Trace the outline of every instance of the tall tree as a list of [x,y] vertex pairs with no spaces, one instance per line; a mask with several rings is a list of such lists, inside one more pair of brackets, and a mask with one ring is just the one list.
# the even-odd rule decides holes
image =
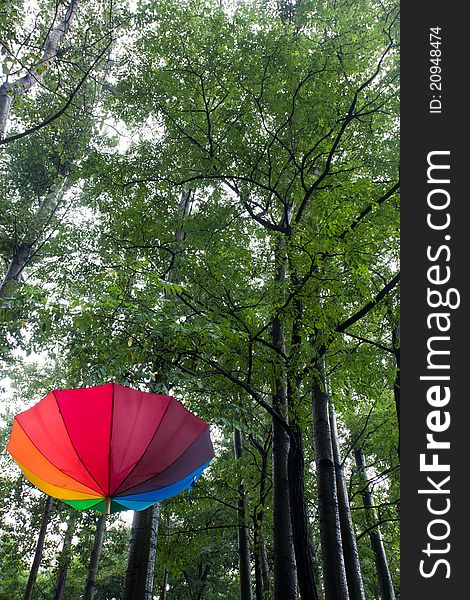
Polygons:
[[266,546],[265,534],[263,530],[267,498],[269,494],[268,480],[269,449],[271,442],[271,429],[267,438],[264,444],[259,443],[252,434],[250,437],[250,442],[257,450],[261,458],[259,491],[257,500],[253,513],[253,544],[256,600],[265,600],[270,597],[271,591],[271,585]]
[[[278,418],[274,417],[272,425],[272,448],[273,456],[272,460],[273,478],[273,538],[274,560],[274,599],[296,600],[296,568],[290,506],[288,461],[290,442],[289,434]],[[275,365],[275,376],[273,394],[273,409],[287,420],[288,410],[287,385],[286,372],[281,360]],[[283,297],[285,286],[285,253],[284,242],[281,238],[277,244],[275,255],[275,283],[278,293]],[[281,316],[277,315],[273,320],[272,327],[272,344],[275,351],[278,355],[285,355],[286,351],[285,338],[285,324]]]
[[71,562],[71,557],[72,541],[76,530],[77,514],[74,512],[69,515],[67,522],[67,527],[65,531],[62,547],[58,561],[56,582],[54,592],[54,600],[62,600],[64,596],[68,570]]
[[[5,226],[7,239],[1,241],[1,251],[7,265],[0,276],[0,306],[14,296],[27,267],[53,235],[65,213],[67,192],[76,180],[76,167],[89,141],[95,126],[90,112],[97,101],[99,87],[92,78],[92,71],[102,68],[111,47],[114,16],[110,7],[109,22],[104,24],[103,8],[86,1],[82,9],[88,13],[84,23],[80,18],[79,0],[72,0],[64,6],[48,2],[38,5],[28,16],[28,9],[11,9],[18,21],[15,32],[6,32],[1,47],[7,69],[6,79],[0,87],[0,175],[2,179],[2,191],[9,192],[4,198]],[[5,132],[10,121],[24,130],[5,137]],[[73,26],[80,19],[81,29]]]
[[318,494],[318,500],[325,595],[326,600],[348,600],[349,598],[341,533],[336,476],[328,408],[329,400],[323,369],[323,365],[317,365],[317,375],[313,381],[312,389],[313,409],[313,416]]
[[94,538],[93,546],[88,567],[85,585],[85,590],[83,596],[83,600],[93,600],[96,589],[96,584],[98,568],[106,531],[107,514],[103,513],[97,520],[96,530]]
[[154,573],[160,512],[160,507],[157,503],[151,510],[135,511],[132,526],[132,533],[129,552],[128,565],[125,573],[122,600],[152,600],[153,596]]
[[58,23],[55,22],[55,17],[48,29],[48,33],[43,46],[43,52],[37,64],[28,66],[26,74],[14,81],[6,81],[0,87],[0,140],[4,139],[6,130],[10,117],[12,102],[17,98],[28,92],[36,85],[42,81],[44,74],[58,55],[59,45],[72,25],[77,10],[78,0],[71,0],[68,5],[64,15]]
[[[123,600],[151,600],[153,592],[153,585],[159,520],[160,516],[160,506],[157,504],[146,509],[141,513],[135,512],[132,527],[131,544],[129,552],[128,563],[124,584]],[[184,190],[181,196],[177,216],[179,223],[174,235],[175,241],[172,251],[172,261],[167,271],[166,280],[171,284],[180,280],[178,254],[181,250],[182,243],[185,237],[184,229],[185,221],[190,212],[192,201],[192,190]],[[170,387],[167,372],[163,372],[158,376],[168,390]],[[165,288],[164,295],[168,293]]]
[[65,173],[61,173],[53,183],[42,201],[38,210],[31,220],[27,225],[23,235],[18,241],[12,258],[0,283],[0,304],[6,301],[14,295],[22,274],[26,266],[30,261],[33,255],[34,250],[38,248],[38,243],[43,235],[45,228],[49,223],[54,214],[63,201],[64,195],[67,189],[67,179],[64,177]]
[[330,398],[329,405],[329,417],[331,430],[332,444],[338,499],[338,510],[340,522],[341,534],[347,582],[350,600],[365,600],[365,594],[358,551],[356,541],[356,536],[352,520],[346,480],[344,470],[344,464],[342,459],[336,417],[336,413],[332,402]]
[[[392,344],[393,354],[395,359],[396,371],[393,387],[394,397],[397,416],[398,423],[398,427],[400,427],[400,322],[392,329]],[[398,447],[399,450],[399,444]]]
[[48,524],[53,503],[53,497],[47,496],[45,500],[45,504],[42,516],[39,532],[32,564],[27,583],[24,596],[24,600],[31,600],[33,593],[39,568],[41,562],[44,543],[47,531]]
[[[238,544],[239,558],[240,580],[240,600],[252,600],[251,570],[250,541],[249,537],[248,518],[246,492],[246,485],[241,479],[239,485],[238,512],[239,523],[238,528]],[[234,428],[234,450],[236,459],[240,460],[243,453],[243,442],[241,433],[239,429]]]
[[360,446],[354,449],[354,454],[362,488],[361,492],[366,513],[366,520],[369,531],[369,536],[374,558],[380,589],[380,595],[383,600],[395,600],[396,596],[388,565],[387,559],[382,539],[380,527],[376,520],[373,496],[368,481],[365,461],[363,448]]

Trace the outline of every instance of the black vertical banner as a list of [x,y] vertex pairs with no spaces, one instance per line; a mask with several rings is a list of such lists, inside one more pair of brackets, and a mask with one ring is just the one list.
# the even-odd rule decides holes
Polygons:
[[467,581],[470,570],[470,400],[467,382],[470,374],[468,281],[470,274],[466,267],[470,253],[470,193],[465,179],[470,176],[470,162],[467,89],[469,76],[466,43],[470,37],[467,23],[456,2],[402,2],[401,88],[402,254],[402,326],[401,331],[402,373],[401,448],[402,494],[401,598],[405,600],[470,598]]

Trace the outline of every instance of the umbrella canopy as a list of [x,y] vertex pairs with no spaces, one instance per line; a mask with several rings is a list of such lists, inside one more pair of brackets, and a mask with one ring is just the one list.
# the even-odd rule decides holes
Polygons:
[[117,512],[123,510],[142,510],[191,486],[214,457],[208,424],[187,410],[174,397],[138,391],[113,383],[95,387],[52,391],[34,406],[15,417],[9,443],[7,449],[30,482],[48,495],[58,498],[79,509],[92,509],[104,512]]

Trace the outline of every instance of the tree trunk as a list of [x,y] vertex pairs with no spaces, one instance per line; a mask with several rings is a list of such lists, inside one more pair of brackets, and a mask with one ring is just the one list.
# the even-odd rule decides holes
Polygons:
[[107,514],[103,512],[100,516],[97,522],[97,526],[95,534],[93,547],[88,568],[83,600],[93,600],[96,587],[97,574],[99,562],[106,530]]
[[54,600],[62,600],[64,594],[68,568],[70,564],[71,556],[71,546],[76,527],[77,515],[75,512],[69,516],[67,528],[64,536],[64,540],[58,565],[58,572],[54,594]]
[[[289,440],[288,434],[278,419],[273,418],[272,467],[273,538],[274,570],[274,600],[296,600],[296,570],[291,519],[288,470]],[[276,357],[273,402],[273,408],[286,419],[288,412],[286,375],[282,357],[285,353],[285,333],[283,320],[278,314],[273,321],[272,330],[272,346],[279,352]],[[275,280],[281,295],[285,289],[284,239],[277,244],[275,257],[276,265]]]
[[[238,509],[238,546],[239,560],[240,582],[240,600],[252,600],[251,571],[249,532],[247,524],[246,493],[246,487],[242,479],[239,484],[239,490],[237,507]],[[241,432],[235,428],[234,433],[234,448],[235,456],[238,461],[241,457],[243,452],[243,445]]]
[[254,545],[255,579],[255,592],[256,600],[269,600],[271,593],[271,586],[269,569],[266,546],[265,540],[261,528],[261,524],[264,516],[264,512],[258,513],[258,519],[254,527]]
[[392,339],[393,353],[395,357],[396,365],[396,374],[394,382],[394,395],[397,417],[398,421],[398,425],[400,425],[400,324],[392,332]]
[[255,438],[251,436],[251,441],[260,454],[261,458],[261,475],[259,489],[259,501],[254,510],[253,515],[254,545],[255,587],[256,600],[269,600],[271,591],[269,567],[268,563],[266,546],[263,531],[263,526],[265,515],[264,509],[268,492],[266,488],[268,473],[269,448],[271,435],[270,434],[264,446],[257,442]]
[[137,511],[134,513],[128,562],[125,576],[122,600],[152,600],[154,575],[160,506],[158,504],[141,511]]
[[265,600],[269,600],[271,597],[271,579],[267,552],[266,543],[263,534],[261,534],[259,539],[260,551],[261,575],[262,575],[263,591]]
[[195,596],[195,600],[202,600],[205,587],[206,587],[207,580],[210,570],[210,565],[206,565],[203,572],[202,570],[202,566],[201,564],[199,571],[199,584],[197,592]]
[[398,454],[400,457],[400,324],[398,324],[396,328],[392,332],[392,344],[393,352],[395,360],[395,378],[393,386],[394,397],[397,417],[398,423]]
[[289,483],[291,514],[297,573],[300,595],[303,600],[318,600],[318,595],[314,569],[314,564],[312,552],[312,542],[309,529],[304,486],[304,457],[302,433],[298,426],[294,426],[295,443],[291,443],[289,453]]
[[167,569],[166,568],[164,569],[162,586],[160,596],[160,600],[167,600],[168,596],[168,584],[169,574]]
[[39,567],[41,561],[44,542],[53,502],[53,497],[48,496],[46,500],[41,522],[40,528],[33,561],[30,571],[23,600],[31,600],[34,587],[36,580]]
[[[283,426],[274,417],[273,422],[273,521],[274,586],[274,600],[296,600],[296,571],[291,520],[288,472],[289,437]],[[286,415],[286,387],[282,377],[277,377],[276,387],[273,399],[273,406],[277,412]],[[272,342],[276,345],[278,336],[283,337],[283,328],[280,320],[276,319],[273,327],[274,333]]]
[[[293,536],[298,581],[301,600],[317,600],[318,596],[313,557],[313,541],[310,534],[305,495],[303,432],[298,421],[298,414],[300,407],[299,397],[301,381],[299,376],[302,336],[302,325],[303,307],[301,299],[297,298],[294,301],[294,312],[288,368],[288,402],[290,417],[291,436],[288,460],[289,476],[289,490]],[[295,272],[291,268],[291,275],[293,287],[297,287],[298,281]]]
[[[44,44],[41,58],[37,65],[29,68],[27,74],[15,81],[3,83],[0,87],[0,140],[4,139],[10,117],[11,107],[14,99],[26,93],[42,80],[44,73],[52,62],[56,59],[59,44],[70,28],[76,13],[78,0],[71,0],[63,18],[56,27],[52,24]],[[55,184],[42,202],[37,212],[17,246],[3,279],[0,284],[0,303],[14,296],[22,272],[32,256],[36,242],[42,233],[42,229],[61,201],[66,188],[66,179],[61,183]]]
[[365,594],[358,551],[356,541],[356,536],[354,531],[346,482],[340,448],[335,411],[331,400],[329,403],[329,411],[333,452],[335,467],[335,471],[338,499],[338,504],[344,560],[349,594],[350,600],[365,600]]
[[14,255],[0,284],[0,303],[13,297],[20,280],[23,271],[25,267],[31,259],[35,247],[45,227],[57,209],[63,198],[68,185],[68,178],[60,176],[43,200],[34,217],[33,217],[16,248]]
[[[63,18],[56,27],[52,24],[44,44],[41,58],[37,65],[29,68],[27,74],[15,81],[3,83],[0,87],[0,140],[4,139],[10,117],[11,107],[14,99],[26,93],[38,83],[40,83],[47,68],[56,59],[59,44],[70,28],[76,13],[78,0],[71,0]],[[55,184],[43,200],[37,212],[17,246],[3,279],[0,284],[0,307],[2,302],[14,296],[22,272],[30,260],[36,243],[42,232],[42,229],[61,201],[66,188],[66,178],[60,183]]]
[[[369,536],[374,558],[381,595],[381,600],[396,600],[395,592],[389,569],[381,534],[380,528],[378,525],[370,529]],[[361,447],[354,450],[354,455],[360,478],[363,502],[366,514],[366,521],[369,527],[372,527],[376,522],[373,497],[370,490],[365,463],[363,448]]]
[[315,443],[318,496],[318,505],[320,524],[320,535],[322,550],[323,576],[326,600],[349,600],[340,527],[337,488],[328,409],[329,399],[327,394],[322,365],[317,365],[314,374],[312,388],[314,439]]
[[[160,526],[159,537],[163,534],[164,542],[164,546],[167,547],[171,543],[170,534],[170,514],[167,510],[164,521],[162,523],[162,513],[160,516]],[[163,564],[163,579],[160,594],[160,600],[167,600],[168,594],[168,590],[169,572],[167,568],[167,564]]]
[[256,600],[265,600],[263,585],[263,579],[261,559],[261,554],[262,550],[261,545],[261,533],[258,527],[256,522],[254,525],[254,562],[255,584],[255,596]]
[[55,28],[51,28],[45,41],[43,53],[37,66],[29,68],[27,74],[15,81],[11,82],[6,82],[0,86],[0,141],[4,138],[10,115],[11,107],[13,99],[26,93],[37,83],[41,81],[45,72],[50,64],[57,56],[58,45],[63,37],[70,28],[77,8],[77,0],[72,0],[69,4],[64,17]]

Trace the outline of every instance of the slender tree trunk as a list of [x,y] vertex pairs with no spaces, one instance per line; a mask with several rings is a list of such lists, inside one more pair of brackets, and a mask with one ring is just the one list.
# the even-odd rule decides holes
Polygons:
[[[296,570],[291,519],[291,511],[289,493],[288,460],[289,452],[289,435],[278,419],[273,418],[272,476],[273,488],[273,544],[274,566],[274,600],[296,600]],[[272,329],[272,344],[279,354],[276,358],[273,400],[273,408],[286,419],[288,414],[286,372],[280,356],[285,355],[285,329],[283,320],[279,315],[274,318]],[[275,279],[280,295],[284,292],[286,276],[285,271],[284,242],[282,238],[277,246],[275,256],[276,268]]]
[[20,280],[23,270],[31,259],[33,253],[39,239],[49,221],[62,201],[66,190],[68,187],[68,181],[67,177],[59,176],[58,178],[42,201],[40,206],[28,226],[16,248],[13,256],[0,284],[0,303],[13,297]]
[[328,410],[329,399],[327,394],[323,370],[323,365],[317,365],[314,375],[312,389],[314,438],[315,443],[318,496],[318,504],[320,523],[320,535],[322,550],[323,574],[325,594],[326,600],[349,600],[342,544],[334,461]]
[[106,530],[107,514],[103,512],[98,519],[97,524],[92,552],[90,558],[90,562],[88,567],[83,600],[93,600],[94,595],[96,588],[97,575],[100,558]]
[[[14,99],[30,91],[43,77],[46,70],[57,57],[58,46],[70,28],[74,19],[77,10],[78,0],[71,0],[62,19],[56,25],[52,24],[44,44],[42,56],[38,64],[29,68],[27,74],[14,81],[7,81],[0,86],[0,140],[4,139],[10,117],[11,107]],[[37,212],[17,246],[6,272],[0,284],[0,307],[2,302],[14,296],[22,272],[30,260],[36,243],[42,232],[44,226],[61,201],[66,187],[66,178],[64,180],[55,184],[43,200]]]
[[[201,562],[199,562],[198,567],[197,577],[191,577],[187,571],[183,571],[186,582],[188,586],[189,596],[191,600],[202,600],[208,576],[210,571],[211,565],[207,564],[204,568]],[[193,587],[193,581],[195,585]]]
[[394,395],[397,417],[398,421],[398,425],[400,425],[400,324],[392,332],[392,340],[393,352],[395,357],[396,365],[396,374],[394,382]]
[[[164,521],[162,521],[162,516],[160,516],[160,525],[159,538],[163,533],[164,545],[167,547],[170,543],[170,514],[167,510]],[[160,600],[167,600],[168,594],[168,589],[169,574],[166,563],[163,566],[163,578],[160,595]]]
[[398,324],[396,328],[392,332],[392,344],[393,352],[395,360],[395,378],[393,386],[394,398],[395,404],[398,423],[398,454],[400,457],[400,324]]
[[[249,531],[247,524],[246,487],[242,479],[239,484],[239,490],[237,507],[238,509],[238,546],[239,560],[240,582],[240,600],[252,600],[251,569]],[[241,457],[243,452],[243,445],[241,432],[235,428],[234,433],[234,448],[235,456],[238,461]]]
[[266,543],[265,539],[262,532],[259,539],[261,570],[263,587],[263,591],[265,598],[265,600],[269,600],[271,597],[271,579],[267,552]]
[[210,570],[210,565],[206,565],[206,566],[202,572],[202,564],[200,567],[199,573],[198,588],[197,592],[195,596],[195,600],[202,600],[204,591],[206,586],[207,580]]
[[263,585],[262,571],[261,560],[261,539],[260,541],[261,533],[259,529],[258,530],[258,525],[255,521],[254,528],[254,562],[255,584],[255,596],[256,600],[265,600]]
[[68,569],[71,558],[71,546],[76,527],[77,515],[74,511],[69,517],[58,565],[58,572],[54,594],[54,600],[62,600],[64,594]]
[[251,441],[261,455],[261,475],[259,487],[259,501],[254,510],[253,515],[255,579],[255,590],[256,600],[269,600],[271,591],[270,576],[267,555],[266,545],[263,533],[263,526],[265,515],[264,509],[268,492],[266,488],[268,472],[269,449],[271,433],[264,446],[257,442],[252,435]]
[[246,490],[244,485],[243,487],[243,495],[241,494],[238,502],[239,520],[238,537],[239,557],[240,579],[240,600],[252,600],[251,577],[250,544],[249,546],[249,530],[245,523],[246,515]]
[[[382,540],[380,528],[378,525],[370,529],[369,536],[374,558],[380,590],[380,594],[381,600],[396,600],[395,592],[389,569],[386,555]],[[376,521],[373,496],[370,490],[365,463],[364,454],[362,447],[354,449],[354,455],[360,478],[362,490],[362,495],[366,516],[366,521],[369,527],[372,527]]]
[[266,546],[265,540],[262,531],[262,523],[264,516],[264,512],[262,511],[257,514],[257,518],[254,527],[254,542],[255,576],[255,592],[256,600],[269,600],[271,593],[271,586],[269,569]]
[[36,580],[39,567],[42,557],[42,553],[49,520],[53,502],[53,497],[48,496],[46,500],[41,522],[40,528],[33,561],[30,571],[23,600],[31,600],[34,587]]
[[44,49],[39,63],[29,69],[27,74],[15,81],[7,82],[0,86],[0,140],[4,139],[6,129],[9,121],[11,108],[13,99],[26,93],[37,83],[41,81],[45,71],[56,58],[59,43],[70,28],[76,12],[78,2],[75,0],[71,0],[68,6],[64,17],[56,26],[52,25],[44,44]]
[[332,402],[330,400],[329,405],[329,409],[333,454],[334,458],[337,489],[339,514],[344,558],[348,588],[350,600],[365,600],[365,594],[358,551],[356,541],[356,536],[354,530],[350,508],[347,487],[341,455],[335,412]]
[[160,596],[160,600],[167,600],[168,596],[168,586],[169,574],[167,569],[166,568],[164,569],[162,586]]
[[141,511],[136,511],[134,515],[127,569],[125,575],[122,600],[152,600],[153,592],[154,571],[156,554],[158,527],[160,512],[160,507],[158,504]]

